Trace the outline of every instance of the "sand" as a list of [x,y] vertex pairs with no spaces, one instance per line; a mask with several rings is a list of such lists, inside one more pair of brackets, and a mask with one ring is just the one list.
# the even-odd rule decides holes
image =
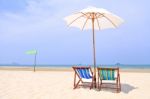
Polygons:
[[56,71],[58,70],[52,71],[36,71],[36,72],[25,70],[0,70],[0,99],[99,99],[146,99],[150,99],[150,72],[145,72],[147,73],[141,72],[120,72],[121,76],[121,81],[122,91],[119,93],[114,93],[111,89],[98,91],[97,89],[93,89],[85,88],[81,87],[74,90],[73,87],[73,82],[74,72],[72,71]]

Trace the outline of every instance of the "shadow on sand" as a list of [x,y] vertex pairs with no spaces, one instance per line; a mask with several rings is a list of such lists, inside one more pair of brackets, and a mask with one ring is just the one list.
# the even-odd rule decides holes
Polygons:
[[[139,88],[126,83],[121,83],[121,92],[125,93],[126,94],[127,94],[133,90],[137,89]],[[103,87],[100,91],[98,89],[99,88],[92,88],[91,90],[99,91],[99,93],[101,91],[106,91],[114,93],[116,93],[116,89],[104,88]],[[89,87],[85,86],[81,86],[83,87],[79,87],[76,89],[80,88],[89,89]]]
[[138,87],[133,86],[129,84],[122,83],[121,86],[122,87],[121,92],[122,92],[126,94],[127,94],[133,90],[138,89]]

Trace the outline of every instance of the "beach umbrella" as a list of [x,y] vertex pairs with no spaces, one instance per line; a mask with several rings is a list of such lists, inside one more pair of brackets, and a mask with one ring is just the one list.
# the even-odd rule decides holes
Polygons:
[[116,28],[124,21],[121,18],[104,9],[100,8],[93,7],[89,7],[87,8],[82,10],[78,12],[68,16],[63,19],[67,22],[67,24],[68,26],[77,27],[81,29],[81,30],[92,29],[93,37],[92,36],[93,40],[93,54],[94,70],[94,74],[95,80],[96,82],[96,57],[95,53],[96,55],[95,48],[95,30],[101,30],[111,28]]
[[30,50],[25,53],[29,55],[34,55],[34,73],[35,71],[36,63],[37,51],[38,50]]

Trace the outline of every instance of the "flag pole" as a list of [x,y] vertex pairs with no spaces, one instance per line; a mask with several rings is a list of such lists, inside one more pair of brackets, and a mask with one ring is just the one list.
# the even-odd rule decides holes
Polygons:
[[36,63],[37,51],[34,58],[34,73],[35,71]]

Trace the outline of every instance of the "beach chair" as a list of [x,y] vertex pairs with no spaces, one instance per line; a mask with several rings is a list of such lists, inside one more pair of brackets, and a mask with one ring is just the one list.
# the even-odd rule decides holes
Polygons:
[[[74,77],[74,89],[78,87],[79,86],[89,86],[90,88],[90,90],[93,86],[93,73],[91,67],[85,67],[81,66],[83,67],[79,66],[81,67],[74,66],[72,67],[75,72]],[[78,80],[77,82],[77,78],[78,76]]]
[[120,76],[119,72],[119,68],[102,68],[98,67],[97,69],[98,73],[98,89],[101,90],[101,88],[108,88],[117,89],[117,92],[120,92],[121,91]]

